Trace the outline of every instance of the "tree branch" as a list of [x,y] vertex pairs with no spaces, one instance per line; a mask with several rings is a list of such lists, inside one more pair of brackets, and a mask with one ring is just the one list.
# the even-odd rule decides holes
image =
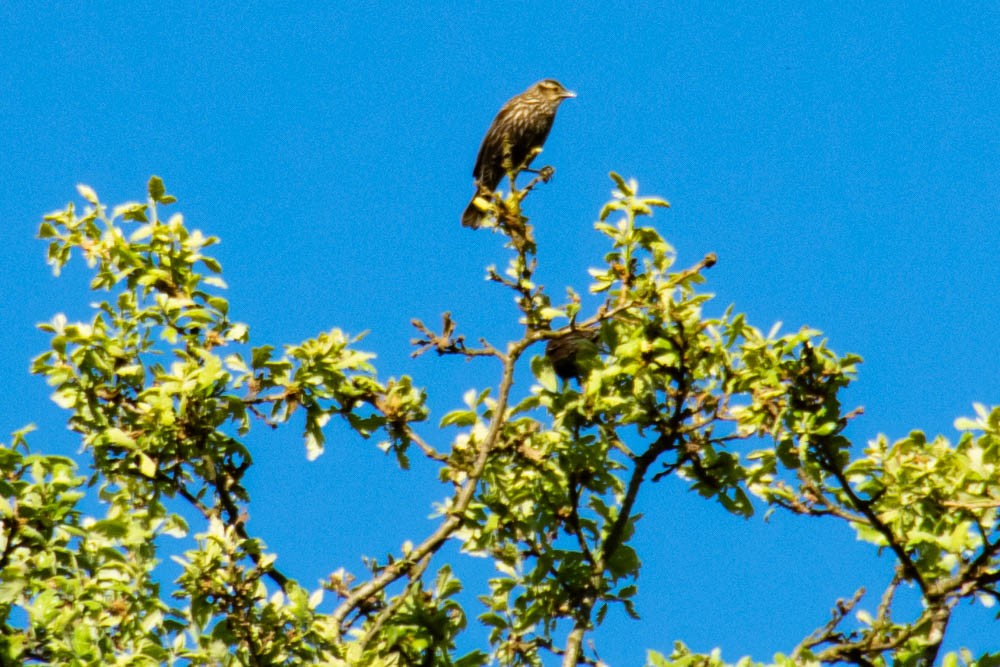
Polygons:
[[511,345],[506,355],[493,351],[503,361],[503,371],[496,404],[487,434],[478,447],[475,460],[466,481],[457,492],[448,511],[448,515],[438,528],[404,558],[391,563],[379,574],[367,582],[355,588],[330,615],[335,639],[340,640],[344,630],[343,623],[350,611],[403,576],[418,562],[439,550],[445,542],[462,524],[464,514],[473,498],[480,479],[506,421],[506,410],[514,378],[515,363],[530,341],[523,340]]
[[885,524],[873,509],[870,502],[861,498],[855,493],[842,469],[822,450],[818,458],[824,470],[833,475],[840,487],[848,497],[852,504],[885,539],[903,567],[906,577],[916,582],[925,596],[929,593],[928,586],[919,570],[906,551],[896,538],[890,527]]

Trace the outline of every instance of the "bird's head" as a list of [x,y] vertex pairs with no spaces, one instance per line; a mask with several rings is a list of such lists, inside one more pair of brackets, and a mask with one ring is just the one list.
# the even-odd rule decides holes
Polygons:
[[536,83],[533,87],[537,94],[550,102],[558,104],[564,99],[576,97],[576,93],[567,89],[560,83],[553,79],[545,79]]

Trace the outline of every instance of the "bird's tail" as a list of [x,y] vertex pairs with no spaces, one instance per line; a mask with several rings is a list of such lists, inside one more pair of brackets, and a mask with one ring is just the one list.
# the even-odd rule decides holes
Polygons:
[[478,196],[478,192],[469,203],[462,215],[461,224],[465,227],[476,229],[476,228],[480,227],[482,221],[486,214],[476,206],[475,200]]

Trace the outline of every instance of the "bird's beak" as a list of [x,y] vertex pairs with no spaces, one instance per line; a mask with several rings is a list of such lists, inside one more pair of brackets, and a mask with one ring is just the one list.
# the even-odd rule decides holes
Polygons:
[[561,99],[562,98],[573,98],[578,97],[576,93],[572,91],[567,90],[560,94]]

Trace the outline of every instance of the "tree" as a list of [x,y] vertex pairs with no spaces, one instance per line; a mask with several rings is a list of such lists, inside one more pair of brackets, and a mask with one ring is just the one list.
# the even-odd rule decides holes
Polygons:
[[[163,220],[161,211],[175,202],[158,177],[150,179],[146,203],[129,202],[108,211],[89,187],[78,188],[86,203],[46,216],[39,230],[56,273],[78,252],[93,272],[91,288],[101,296],[90,322],[49,321],[50,349],[34,359],[33,372],[46,379],[88,454],[86,478],[70,459],[30,452],[23,429],[0,452],[0,621],[3,664],[109,665],[184,664],[461,665],[599,664],[584,642],[614,605],[633,615],[640,559],[632,545],[636,498],[666,476],[682,477],[702,497],[748,518],[761,503],[771,512],[834,517],[895,560],[895,576],[880,595],[875,613],[861,612],[862,591],[837,605],[820,627],[775,664],[1000,664],[1000,655],[938,654],[953,609],[960,600],[998,598],[1000,409],[976,406],[977,417],[955,423],[965,432],[956,444],[916,432],[896,443],[880,438],[858,452],[844,434],[856,410],[845,410],[839,398],[860,359],[833,353],[815,330],[764,334],[733,309],[709,318],[701,308],[711,297],[699,289],[715,257],[677,269],[673,249],[645,219],[667,202],[637,194],[637,185],[612,174],[616,189],[595,227],[612,245],[590,288],[601,304],[587,312],[576,292],[560,303],[534,282],[535,244],[521,202],[550,171],[538,178],[490,202],[494,229],[505,236],[511,257],[504,273],[489,268],[489,279],[516,296],[524,335],[507,343],[468,343],[447,312],[438,331],[418,321],[417,354],[431,351],[501,366],[495,387],[467,392],[465,403],[430,427],[425,393],[405,378],[382,380],[356,338],[335,329],[278,352],[269,346],[250,347],[250,329],[230,318],[219,263],[206,252],[217,240],[188,229],[178,213]],[[340,418],[362,439],[376,441],[405,468],[412,454],[430,459],[451,488],[433,531],[357,574],[330,564],[330,577],[312,592],[275,566],[275,557],[245,524],[250,498],[242,479],[254,460],[243,439],[254,426],[278,428],[303,420],[306,455],[319,456],[329,419]],[[451,539],[465,552],[491,558],[500,574],[475,588],[481,607],[459,595],[463,585],[439,551]],[[547,343],[594,330],[597,353],[583,354],[562,383],[541,351]],[[169,597],[157,575],[157,537],[193,532]],[[649,665],[717,665],[720,657],[695,655],[679,643],[670,657],[650,651]],[[460,654],[455,641],[473,621],[489,627],[489,646]],[[921,610],[911,618],[894,608],[894,595],[905,582],[920,591]],[[528,363],[537,383],[519,396],[513,392],[514,370]],[[79,504],[91,492],[104,501],[104,516],[86,517]]]

